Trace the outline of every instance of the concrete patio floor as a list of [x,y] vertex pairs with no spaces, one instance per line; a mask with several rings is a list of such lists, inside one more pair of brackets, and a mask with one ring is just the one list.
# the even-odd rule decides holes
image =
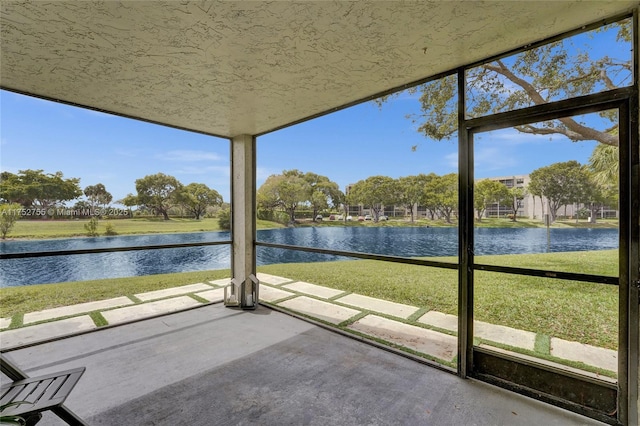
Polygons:
[[[355,425],[587,425],[600,423],[540,402],[473,380],[466,380],[265,307],[252,311],[241,311],[215,304],[158,317],[10,351],[5,354],[31,376],[85,365],[87,371],[66,402],[67,406],[92,425]],[[38,424],[43,426],[62,424],[56,417],[49,414]]]
[[[260,300],[270,306],[332,326],[340,326],[346,331],[395,345],[418,353],[439,363],[454,366],[457,353],[457,316],[434,311],[425,311],[417,307],[392,302],[282,277],[258,273],[260,281]],[[201,306],[205,303],[223,301],[224,287],[230,279],[221,279],[205,283],[199,283],[137,294],[133,298],[121,297],[28,313],[22,317],[22,327],[2,330],[0,334],[0,346],[3,350],[33,344],[48,339],[96,329],[104,324],[115,325]],[[615,373],[617,369],[617,351],[569,341],[552,336],[538,336],[534,333],[475,320],[474,332],[479,344],[505,350],[517,350],[526,355],[535,355],[560,368],[573,369],[562,365],[570,361]],[[537,337],[548,340],[547,351],[538,355],[535,351]],[[580,370],[579,372],[602,380],[614,380],[601,375]],[[11,318],[0,319],[0,329],[10,327]],[[103,323],[94,321],[99,316]]]

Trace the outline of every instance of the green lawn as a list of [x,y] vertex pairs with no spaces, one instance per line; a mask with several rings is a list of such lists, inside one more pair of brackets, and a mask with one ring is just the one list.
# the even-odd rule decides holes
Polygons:
[[[585,283],[562,280],[485,272],[479,271],[475,278],[475,319],[612,349],[617,348],[618,307],[618,286]],[[457,271],[444,269],[366,260],[340,262],[268,265],[259,267],[259,271],[396,302],[450,314],[457,314]],[[605,251],[476,257],[476,262],[480,263],[529,268],[534,268],[602,275],[617,276],[617,250]],[[440,258],[435,260],[457,261],[455,258]]]
[[[618,304],[618,287],[614,286],[486,272],[477,272],[475,280],[475,319],[613,349],[617,348]],[[457,271],[444,269],[366,260],[267,265],[258,268],[259,272],[272,274],[387,300],[451,314],[457,314]],[[7,317],[43,309],[91,301],[228,277],[230,271],[224,270],[89,281],[83,282],[12,287],[0,289],[0,317]],[[617,276],[617,250],[605,251],[524,255],[485,256],[476,258],[478,263],[556,270],[613,276]],[[455,258],[437,258],[442,260],[455,262]]]
[[[172,218],[166,221],[161,218],[135,218],[129,219],[100,220],[98,228],[99,235],[104,235],[106,222],[110,223],[118,235],[170,233],[181,233],[215,231],[219,231],[218,220],[214,218],[208,218],[199,220],[179,218]],[[8,235],[7,239],[40,239],[63,238],[86,236],[88,232],[83,228],[89,219],[72,219],[68,220],[18,220]],[[310,220],[300,220],[296,226],[304,227],[308,226],[329,227],[416,227],[448,227],[457,226],[456,222],[449,224],[441,220],[432,221],[425,219],[416,220],[412,222],[404,218],[392,218],[392,220],[375,223],[371,221],[360,222],[356,221],[334,221],[324,220],[320,222],[314,222]],[[476,222],[476,227],[527,228],[534,228],[545,227],[540,220],[520,219],[516,222],[503,218],[491,218]],[[558,221],[553,224],[553,228],[570,228],[579,227],[602,228],[617,228],[617,220],[602,220],[595,224],[590,224],[584,221],[577,223],[573,221]],[[263,220],[257,220],[257,229],[283,228],[282,224]]]
[[[157,218],[135,218],[131,219],[99,220],[98,234],[103,235],[105,230],[105,223],[110,222],[118,235],[161,233],[182,233],[212,231],[219,231],[218,219],[208,218],[199,220],[191,219],[172,218],[167,221]],[[75,237],[88,235],[83,226],[88,223],[88,219],[69,220],[18,220],[6,238],[11,239],[42,239]],[[277,223],[259,220],[257,224],[258,229],[283,227]]]

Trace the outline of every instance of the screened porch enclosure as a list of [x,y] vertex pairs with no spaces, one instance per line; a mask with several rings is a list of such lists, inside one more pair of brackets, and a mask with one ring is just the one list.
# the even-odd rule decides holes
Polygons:
[[[225,2],[197,3],[3,3],[1,89],[228,139],[231,175],[231,239],[209,245],[229,245],[233,299],[225,293],[225,300],[248,319],[231,321],[239,331],[268,306],[379,346],[384,339],[380,330],[395,317],[370,308],[339,321],[325,320],[297,302],[316,284],[346,291],[303,301],[330,303],[348,310],[357,295],[416,305],[416,311],[404,317],[403,325],[442,334],[450,349],[443,355],[422,353],[391,344],[390,350],[466,379],[471,377],[609,424],[637,424],[639,407],[640,273],[640,151],[638,121],[638,1],[589,3],[546,2],[544,15],[538,2],[407,4],[385,2],[357,4],[312,2],[229,4]],[[400,93],[434,93],[447,90],[450,96],[440,107],[449,111],[447,136],[455,142],[455,206],[441,215],[454,220],[456,254],[445,258],[387,254],[374,250],[340,250],[320,245],[295,245],[260,240],[256,227],[258,173],[261,152],[269,150],[269,138],[281,131],[375,99],[387,105]],[[594,268],[598,256],[579,262],[538,263],[536,258],[485,256],[477,221],[486,217],[479,210],[503,212],[506,198],[516,221],[526,195],[518,193],[479,204],[488,151],[496,162],[509,160],[501,141],[506,134],[563,130],[564,139],[549,136],[545,164],[555,163],[554,148],[573,145],[585,127],[594,128],[601,140],[616,146],[616,180],[596,195],[587,182],[571,196],[553,196],[541,190],[543,179],[531,172],[528,199],[546,220],[564,215],[615,216],[618,230],[615,247],[606,252],[606,267]],[[587,87],[544,91],[548,98],[521,101],[501,66],[524,66],[534,53],[544,58],[561,41],[612,26],[622,26],[624,75]],[[287,277],[284,283],[259,283],[255,276],[287,276],[281,265],[257,266],[258,253],[276,250],[345,258],[351,261],[325,273],[312,270]],[[575,346],[609,357],[604,368],[571,357]],[[416,294],[396,299],[392,292],[403,293],[402,283],[393,283],[393,270],[411,275]],[[367,278],[371,288],[347,277],[366,274],[366,263],[387,265],[389,273]],[[502,92],[495,94],[477,82],[493,70]],[[600,318],[591,330],[573,331],[572,318]],[[515,329],[527,340],[519,347],[505,337]],[[504,108],[486,108],[487,102],[503,103]],[[348,207],[345,211],[364,212],[362,205]],[[415,211],[429,212],[428,206],[415,205]],[[331,340],[317,330],[308,334]],[[27,253],[12,258],[47,256]],[[496,304],[505,315],[494,315]],[[397,212],[386,205],[382,212]],[[551,23],[546,14],[557,16]]]

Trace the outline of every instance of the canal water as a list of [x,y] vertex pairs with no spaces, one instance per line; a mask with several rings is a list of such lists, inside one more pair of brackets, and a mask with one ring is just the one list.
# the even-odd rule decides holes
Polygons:
[[[111,253],[0,260],[0,287],[147,275],[154,274],[230,268],[230,246],[214,246]],[[397,227],[306,227],[265,230],[258,231],[258,241],[283,244],[407,257],[432,256],[457,256],[458,228]],[[618,249],[618,229],[551,229],[548,240],[546,228],[476,228],[475,233],[475,255],[582,251]],[[0,251],[4,253],[66,250],[187,243],[230,240],[229,232],[200,232],[195,233],[42,240],[0,242]],[[347,259],[343,257],[287,250],[259,247],[257,253],[258,265],[297,262],[317,262]]]

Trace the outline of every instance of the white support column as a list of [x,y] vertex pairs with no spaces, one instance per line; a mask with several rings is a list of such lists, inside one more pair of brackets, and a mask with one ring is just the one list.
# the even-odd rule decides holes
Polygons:
[[[255,277],[256,271],[255,261],[256,257],[254,244],[256,236],[256,211],[255,207],[256,183],[255,173],[256,168],[255,155],[256,146],[255,139],[252,135],[240,135],[233,138],[231,142],[232,204],[232,275],[233,281],[238,287],[236,306],[246,309],[256,309],[258,302],[258,283]],[[229,303],[225,300],[226,305],[234,305]]]

